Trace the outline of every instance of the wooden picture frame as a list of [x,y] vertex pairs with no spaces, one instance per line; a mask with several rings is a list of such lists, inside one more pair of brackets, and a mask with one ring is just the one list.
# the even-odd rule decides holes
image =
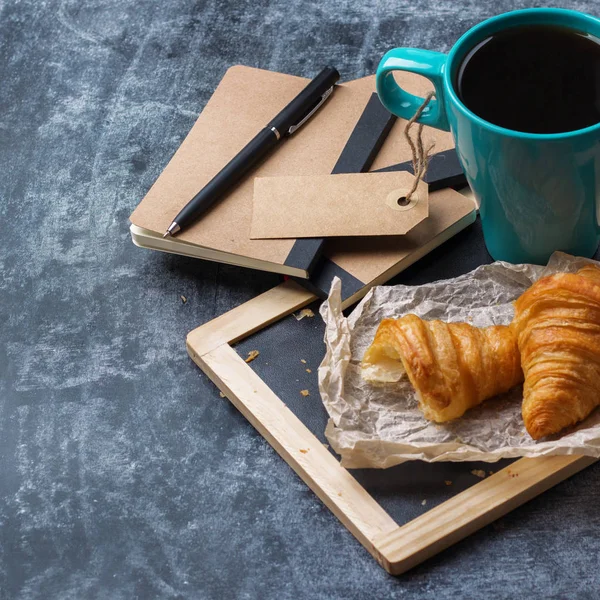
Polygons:
[[194,330],[187,336],[187,350],[193,360],[339,519],[390,574],[399,575],[581,470],[594,463],[596,459],[583,456],[556,456],[521,459],[481,481],[404,525],[398,525],[392,518],[289,409],[284,403],[236,352],[231,345],[291,313],[315,301],[316,297],[291,280],[287,281]]

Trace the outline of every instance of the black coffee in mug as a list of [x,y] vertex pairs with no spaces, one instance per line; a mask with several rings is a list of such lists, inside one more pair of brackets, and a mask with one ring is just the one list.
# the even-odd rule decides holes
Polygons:
[[467,53],[458,69],[453,83],[460,99],[472,112],[489,122],[508,129],[529,133],[551,134],[577,130],[600,123],[600,40],[589,34],[554,25],[530,25],[505,29],[485,39]]

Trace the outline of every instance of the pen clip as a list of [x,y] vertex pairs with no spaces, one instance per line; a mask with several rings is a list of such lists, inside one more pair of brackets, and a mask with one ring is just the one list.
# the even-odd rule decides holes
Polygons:
[[334,86],[332,86],[324,92],[321,98],[314,108],[299,122],[295,125],[289,127],[288,132],[288,136],[292,134],[297,130],[313,116],[313,115],[322,105],[333,92]]

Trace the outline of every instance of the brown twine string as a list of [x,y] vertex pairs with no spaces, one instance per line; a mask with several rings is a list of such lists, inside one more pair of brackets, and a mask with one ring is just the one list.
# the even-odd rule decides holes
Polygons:
[[419,123],[417,131],[416,144],[413,140],[410,135],[411,128],[421,115],[435,94],[432,90],[425,96],[424,101],[405,127],[404,134],[412,153],[412,158],[414,178],[412,187],[405,197],[408,204],[413,194],[426,173],[431,152],[435,144],[433,143],[425,150],[422,137],[423,124]]

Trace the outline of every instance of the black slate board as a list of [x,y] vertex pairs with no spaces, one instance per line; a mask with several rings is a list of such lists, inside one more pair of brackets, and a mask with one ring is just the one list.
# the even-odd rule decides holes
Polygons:
[[[324,325],[318,313],[319,302],[311,305],[316,317],[298,320],[291,315],[246,339],[235,347],[243,358],[252,350],[259,350],[260,355],[250,364],[258,374],[322,443],[327,443],[324,432],[328,416],[321,402],[317,381],[317,369],[324,353]],[[356,469],[351,472],[399,524],[403,524],[479,481],[473,470],[496,471],[513,461],[505,460],[493,464],[480,462],[431,464],[415,461],[384,470],[372,469]],[[443,245],[389,283],[416,284],[456,276],[491,261],[482,241],[479,220],[477,222]],[[311,395],[305,398],[299,392],[306,388]]]

